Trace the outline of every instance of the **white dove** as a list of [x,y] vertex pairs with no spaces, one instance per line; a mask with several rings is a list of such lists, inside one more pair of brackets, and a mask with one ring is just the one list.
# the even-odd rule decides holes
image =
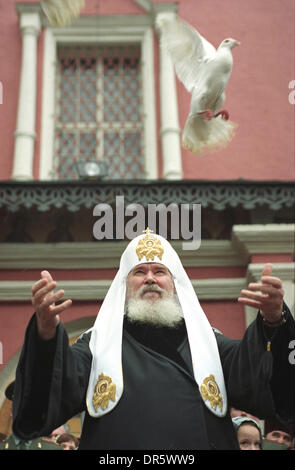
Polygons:
[[236,124],[228,120],[230,114],[225,110],[220,110],[225,100],[225,89],[231,74],[233,62],[231,49],[241,43],[231,38],[224,39],[217,49],[187,23],[179,19],[174,15],[162,13],[158,15],[156,25],[160,32],[160,39],[161,47],[165,48],[170,54],[174,63],[177,76],[192,95],[190,110],[182,135],[182,146],[196,154],[202,154],[205,149],[215,151],[229,143],[233,136]]
[[48,18],[51,24],[55,26],[64,26],[70,24],[71,20],[79,16],[80,11],[84,6],[84,0],[40,0],[41,6],[44,12]]

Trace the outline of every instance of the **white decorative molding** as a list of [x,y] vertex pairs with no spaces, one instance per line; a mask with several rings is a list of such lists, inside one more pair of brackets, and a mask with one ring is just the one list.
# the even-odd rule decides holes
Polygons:
[[232,240],[234,245],[241,254],[242,255],[247,258],[253,254],[280,253],[294,253],[295,224],[256,224],[252,225],[235,225],[232,230]]
[[[294,317],[295,303],[295,263],[272,263],[273,268],[272,275],[281,279],[282,281],[284,292],[284,300]],[[247,284],[251,282],[258,282],[260,279],[263,267],[265,266],[265,263],[254,263],[248,265],[247,276],[246,275]],[[257,314],[257,309],[249,307],[245,307],[246,323],[247,327],[256,318]]]
[[[120,258],[128,242],[75,242],[51,244],[47,243],[4,243],[0,244],[1,255],[0,258],[0,269],[89,269],[118,268]],[[211,240],[206,240],[201,243],[200,249],[192,251],[182,250],[182,242],[176,241],[171,243],[180,256],[182,262],[185,267],[221,267],[244,266],[240,257],[233,249],[230,241],[224,240],[217,241]]]
[[156,14],[163,11],[168,12],[176,12],[178,9],[178,3],[174,2],[168,3],[158,2],[160,3],[154,3],[153,0],[133,0],[137,5],[144,9],[147,13]]
[[135,3],[146,11],[150,13],[152,11],[153,7],[153,1],[151,0],[133,0],[134,2]]
[[[58,281],[58,288],[65,290],[65,298],[70,298],[73,300],[86,301],[103,299],[110,285],[111,281],[103,280],[104,281],[98,280],[97,281],[91,280],[84,280],[62,281]],[[0,301],[29,301],[31,298],[31,289],[35,280],[30,281],[0,281]]]
[[244,278],[213,278],[214,279],[191,280],[192,284],[199,299],[204,300],[223,300],[230,299],[235,300],[239,297],[241,289],[246,288],[246,282]]
[[[239,295],[241,289],[246,286],[244,278],[225,278],[223,279],[215,279],[191,280],[192,284],[197,294],[199,299],[208,300],[236,299]],[[69,298],[75,301],[92,301],[103,300],[111,284],[112,280],[78,280],[66,281],[60,280],[57,287],[65,290],[65,298]],[[31,287],[35,281],[0,281],[0,301],[12,302],[23,301],[30,301],[31,297]]]
[[40,9],[22,9],[17,6],[19,17],[19,23],[22,34],[22,58],[21,67],[19,96],[15,137],[14,157],[13,162],[12,179],[19,180],[29,180],[33,179],[33,165],[35,142],[36,134],[35,134],[37,73],[37,41],[41,28]]
[[[161,129],[160,133],[162,146],[163,172],[163,179],[182,179],[183,175],[180,136],[180,131],[178,111],[177,92],[174,66],[171,58],[167,51],[160,47],[159,46],[160,66],[160,103],[161,125]],[[166,13],[174,16],[175,12]],[[159,16],[162,15],[160,11]]]
[[257,309],[247,306],[245,306],[245,324],[246,328],[256,319],[258,311],[257,310]]
[[[272,275],[278,277],[283,281],[288,280],[295,282],[295,265],[294,261],[289,263],[271,263],[273,267]],[[249,282],[256,282],[260,279],[263,267],[265,266],[265,263],[252,263],[248,265],[247,278]]]
[[144,119],[144,143],[145,165],[145,173],[147,179],[158,179],[157,141],[156,121],[155,112],[156,108],[155,95],[155,84],[154,79],[155,75],[154,68],[154,47],[153,32],[152,28],[146,29],[142,43],[142,69],[143,91]]
[[42,95],[41,126],[40,151],[39,180],[52,180],[54,175],[53,170],[54,133],[55,119],[55,73],[56,51],[56,44],[54,38],[52,29],[49,28],[45,30],[44,39],[43,72]]
[[141,49],[143,102],[144,132],[145,179],[158,179],[156,117],[154,59],[153,53],[154,49],[153,26],[149,15],[138,15],[130,16],[118,15],[103,17],[95,16],[87,17],[83,16],[75,20],[71,26],[64,28],[53,28],[47,24],[45,31],[43,76],[42,117],[41,153],[40,160],[40,180],[53,180],[54,119],[55,115],[55,70],[58,45],[75,43],[96,45],[103,44],[121,44],[128,43],[139,44]]

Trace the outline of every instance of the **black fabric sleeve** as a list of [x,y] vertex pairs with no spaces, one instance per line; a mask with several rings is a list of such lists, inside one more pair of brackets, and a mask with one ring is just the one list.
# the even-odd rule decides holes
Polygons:
[[33,439],[37,437],[49,435],[52,431],[85,408],[85,400],[91,364],[91,354],[88,346],[90,334],[84,334],[71,348],[69,345],[68,336],[61,322],[58,326],[55,339],[43,342],[38,335],[35,314],[26,329],[25,339],[17,369],[13,405],[13,432],[22,439]]
[[[262,419],[275,417],[286,423],[294,423],[295,383],[295,367],[288,359],[290,341],[295,338],[295,323],[289,309],[285,306],[286,314],[286,323],[274,329],[265,328],[261,315],[258,314],[256,320],[248,327],[242,340],[231,340],[220,334],[216,336],[220,353],[228,395],[229,406],[246,411]],[[267,343],[271,339],[270,350],[267,349]]]
[[289,427],[291,433],[295,436],[295,365],[290,358],[290,345],[295,339],[295,321],[285,305],[286,315],[286,324],[285,324],[275,329],[278,330],[272,333],[270,328],[267,329],[266,334],[271,340],[271,351],[273,359],[272,375],[270,383],[276,410],[276,419],[282,422],[285,426]]

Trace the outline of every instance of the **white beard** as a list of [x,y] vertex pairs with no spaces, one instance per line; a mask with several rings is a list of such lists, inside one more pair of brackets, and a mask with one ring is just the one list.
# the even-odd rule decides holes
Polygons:
[[[181,307],[179,303],[177,295],[172,292],[165,291],[156,286],[144,286],[133,296],[129,296],[126,301],[126,310],[125,308],[126,315],[131,322],[139,322],[143,324],[149,324],[158,327],[167,326],[165,327],[176,328],[183,318]],[[142,293],[150,289],[161,292],[161,298],[153,301],[140,298]]]

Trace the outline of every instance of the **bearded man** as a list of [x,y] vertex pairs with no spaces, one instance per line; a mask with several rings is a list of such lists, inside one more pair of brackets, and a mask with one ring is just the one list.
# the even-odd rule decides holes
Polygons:
[[[54,291],[57,285],[46,270],[42,272],[42,278],[32,287],[32,300],[35,312],[27,329],[25,340],[16,375],[13,427],[17,435],[28,438],[50,434],[51,430],[78,413],[86,411],[79,449],[184,450],[215,449],[239,449],[229,410],[230,406],[241,409],[261,418],[276,416],[292,425],[294,414],[294,372],[288,360],[288,345],[295,335],[294,319],[283,302],[283,292],[281,280],[272,276],[271,265],[265,265],[260,283],[249,285],[238,301],[259,308],[257,318],[249,327],[241,340],[231,340],[212,328],[203,311],[190,281],[176,252],[164,238],[146,231],[146,235],[141,235],[130,242],[121,258],[119,270],[108,291],[92,329],[84,333],[73,346],[69,347],[67,335],[58,316],[72,304],[70,299],[57,304],[64,296],[63,290]],[[282,397],[282,384],[287,384]]]

